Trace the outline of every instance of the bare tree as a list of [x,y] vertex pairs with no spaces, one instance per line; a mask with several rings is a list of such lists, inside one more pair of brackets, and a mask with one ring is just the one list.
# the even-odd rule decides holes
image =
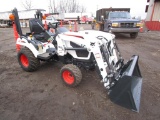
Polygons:
[[69,1],[70,3],[70,0],[60,0],[57,8],[58,8],[58,11],[61,12],[67,13],[70,5]]
[[57,9],[58,7],[58,11],[61,12],[68,13],[66,12],[70,13],[81,12],[85,12],[86,10],[86,6],[85,8],[82,4],[81,6],[77,1],[78,0],[60,0]]
[[80,5],[82,6],[79,6],[79,12],[84,13],[82,12],[86,12],[86,7],[84,5]]
[[55,0],[49,0],[49,10],[51,13],[56,12],[57,12],[55,5]]
[[31,10],[29,9],[33,8],[31,0],[24,0],[26,1],[22,2],[23,7],[27,10]]
[[78,12],[79,4],[76,0],[71,0],[69,1],[68,12],[73,12],[71,13],[75,12]]

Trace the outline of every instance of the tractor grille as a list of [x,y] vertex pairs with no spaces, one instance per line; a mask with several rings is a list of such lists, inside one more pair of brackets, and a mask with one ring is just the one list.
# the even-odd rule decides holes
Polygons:
[[123,28],[130,28],[134,27],[134,23],[120,23],[120,26]]

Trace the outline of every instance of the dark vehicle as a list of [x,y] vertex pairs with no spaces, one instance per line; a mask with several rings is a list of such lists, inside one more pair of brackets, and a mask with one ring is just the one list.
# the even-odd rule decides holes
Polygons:
[[96,16],[97,23],[101,24],[100,25],[100,30],[103,31],[113,33],[126,33],[130,34],[131,39],[132,38],[136,38],[138,35],[138,33],[140,29],[141,24],[139,20],[133,19],[131,18],[130,13],[130,8],[106,8],[98,10],[97,9]]

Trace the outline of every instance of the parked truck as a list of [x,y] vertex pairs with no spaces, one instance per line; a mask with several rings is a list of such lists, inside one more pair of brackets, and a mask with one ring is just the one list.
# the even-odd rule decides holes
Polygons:
[[140,32],[140,28],[141,24],[139,20],[133,19],[131,17],[130,12],[130,8],[102,8],[104,9],[100,9],[96,11],[96,20],[99,25],[99,30],[102,31],[113,33],[125,33],[130,34],[131,39],[132,38],[136,38],[138,35],[139,30]]
[[59,23],[60,25],[60,22],[56,19],[55,18],[53,15],[48,15],[50,16],[47,16],[45,20],[42,20],[42,23],[45,24],[45,21],[48,26],[50,24],[48,23],[55,24]]

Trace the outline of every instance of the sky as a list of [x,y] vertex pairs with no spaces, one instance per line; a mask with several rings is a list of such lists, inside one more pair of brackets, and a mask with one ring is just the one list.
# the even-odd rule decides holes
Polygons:
[[[134,17],[134,16],[136,17],[141,16],[141,18],[145,18],[146,14],[145,12],[145,8],[148,3],[147,4],[147,0],[76,0],[81,4],[83,4],[86,8],[87,11],[85,12],[91,12],[95,15],[97,9],[113,7],[111,8],[130,8],[131,10],[131,16]],[[26,0],[2,0],[0,6],[0,12],[10,11],[11,10],[15,7],[19,10],[24,10],[22,3],[23,2]],[[49,0],[32,0],[33,8],[44,9],[48,11],[49,11]],[[55,0],[57,1],[59,0]]]

